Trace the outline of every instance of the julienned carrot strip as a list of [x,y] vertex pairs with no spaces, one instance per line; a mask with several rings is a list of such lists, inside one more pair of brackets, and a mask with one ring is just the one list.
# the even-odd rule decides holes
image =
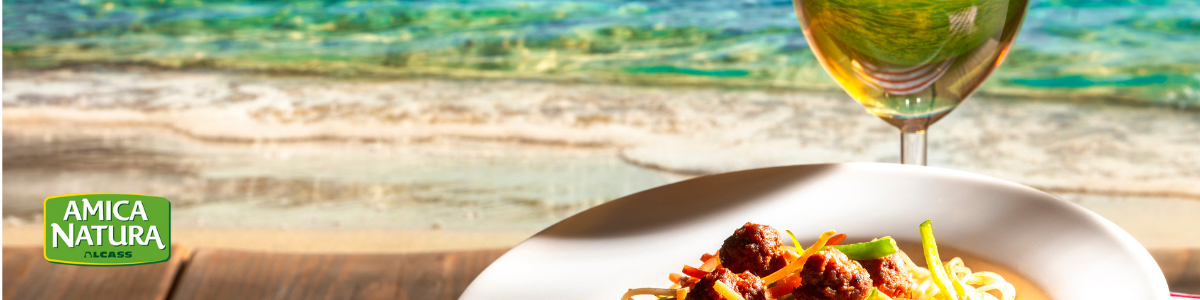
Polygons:
[[794,272],[801,270],[809,257],[824,247],[825,243],[836,233],[831,230],[821,234],[817,242],[805,250],[803,254],[798,258],[779,270],[763,278],[764,284],[771,284],[781,279]]
[[676,290],[676,299],[679,300],[685,300],[687,295],[690,289],[686,288],[680,288]]
[[707,275],[709,273],[687,265],[685,265],[682,270],[682,272],[686,275],[697,278],[701,278]]
[[785,250],[783,252],[783,256],[785,260],[786,261],[790,262],[798,258],[799,258],[800,254],[797,253],[794,248],[784,246],[780,248]]
[[684,280],[685,275],[677,273],[672,273],[670,274],[669,275],[669,280],[672,282],[681,284],[683,278]]
[[790,275],[781,280],[776,284],[768,289],[768,297],[773,298],[778,298],[782,296],[790,293],[795,287],[800,286],[801,280],[798,276],[794,274],[790,274]]
[[872,288],[870,292],[865,300],[892,300],[894,299],[881,292],[876,288]]
[[839,233],[830,238],[831,239],[827,242],[827,246],[831,246],[840,244],[840,243],[846,239],[847,235],[843,233]]
[[719,256],[713,254],[699,269],[706,272],[710,272],[714,270],[720,266],[720,261]]
[[745,300],[745,298],[743,297],[727,285],[721,281],[718,280],[714,282],[714,291],[715,291],[727,300]]

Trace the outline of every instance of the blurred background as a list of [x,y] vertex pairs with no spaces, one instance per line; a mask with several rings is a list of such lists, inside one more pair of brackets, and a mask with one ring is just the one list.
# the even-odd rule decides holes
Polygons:
[[[898,162],[897,130],[868,114],[840,90],[811,54],[789,1],[723,0],[685,1],[207,1],[4,0],[3,5],[3,212],[5,245],[40,245],[42,199],[52,195],[87,192],[122,192],[164,196],[172,200],[176,242],[189,245],[280,251],[396,252],[507,247],[569,215],[633,192],[701,175],[768,166],[836,162]],[[1200,0],[1034,0],[1016,45],[994,76],[969,100],[930,131],[929,165],[1009,179],[1053,193],[1112,219],[1150,248],[1200,248]]]

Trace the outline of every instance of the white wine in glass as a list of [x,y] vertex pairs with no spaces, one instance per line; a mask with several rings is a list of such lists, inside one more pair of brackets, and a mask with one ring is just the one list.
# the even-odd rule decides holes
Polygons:
[[800,23],[811,49],[826,70],[846,92],[870,112],[901,130],[901,163],[925,165],[925,131],[929,126],[949,113],[981,85],[1000,64],[1015,40],[1028,6],[1028,0],[792,0]]

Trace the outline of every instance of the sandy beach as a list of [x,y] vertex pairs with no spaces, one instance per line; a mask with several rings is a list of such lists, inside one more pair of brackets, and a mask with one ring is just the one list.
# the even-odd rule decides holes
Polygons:
[[[569,215],[623,195],[700,175],[776,165],[858,161],[897,162],[897,132],[842,94],[788,90],[749,90],[548,83],[532,81],[400,80],[342,80],[313,77],[272,77],[244,74],[137,70],[65,71],[7,71],[4,83],[4,246],[40,243],[40,201],[50,195],[82,192],[122,192],[160,195],[172,199],[177,242],[190,246],[310,252],[404,252],[507,247]],[[976,95],[930,131],[930,166],[961,170],[1007,179],[1048,191],[1109,218],[1151,248],[1200,247],[1200,140],[1200,111],[1156,107],[1037,99],[992,98]]]

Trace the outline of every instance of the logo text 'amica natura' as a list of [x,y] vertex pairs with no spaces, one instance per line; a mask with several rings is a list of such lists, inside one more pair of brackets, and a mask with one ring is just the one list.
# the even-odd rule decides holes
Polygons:
[[148,264],[170,260],[170,203],[166,198],[146,195],[106,193],[55,195],[46,199],[43,209],[44,230],[45,234],[44,255],[47,260],[54,263],[89,266],[118,266]]

